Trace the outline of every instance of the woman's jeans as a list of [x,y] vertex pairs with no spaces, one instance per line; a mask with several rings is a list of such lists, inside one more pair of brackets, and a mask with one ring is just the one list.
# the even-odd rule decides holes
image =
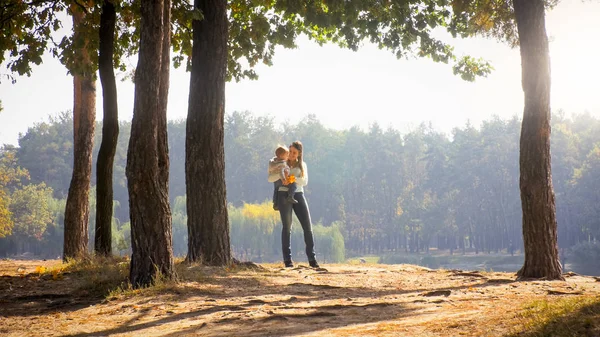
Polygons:
[[278,198],[277,200],[282,223],[282,244],[283,262],[292,262],[291,243],[292,210],[296,215],[302,227],[304,234],[304,239],[308,261],[316,261],[316,258],[314,248],[314,240],[310,215],[308,205],[302,191],[294,194],[294,198],[299,202],[296,204],[287,203],[288,191],[278,191]]

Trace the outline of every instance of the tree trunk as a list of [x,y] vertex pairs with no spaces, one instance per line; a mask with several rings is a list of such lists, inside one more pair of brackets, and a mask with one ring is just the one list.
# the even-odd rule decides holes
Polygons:
[[119,132],[117,94],[116,82],[113,68],[114,40],[116,17],[115,7],[111,0],[105,0],[102,7],[102,12],[100,20],[99,39],[99,71],[103,95],[103,108],[104,114],[103,118],[102,139],[97,162],[96,211],[95,250],[98,255],[111,256],[111,250],[113,203],[113,166]]
[[551,178],[550,139],[550,65],[547,35],[545,29],[545,9],[543,0],[513,0],[519,37],[522,67],[522,83],[524,94],[524,112],[520,142],[520,185],[523,220],[523,234],[525,253],[524,265],[518,272],[518,279],[533,278],[562,279],[562,270],[559,260],[557,244],[557,227],[555,209],[555,200]]
[[[74,72],[74,103],[73,114],[74,136],[74,165],[65,209],[64,228],[64,243],[63,260],[82,258],[87,252],[89,209],[89,193],[92,165],[92,153],[95,122],[95,109],[96,89],[93,74],[88,70]],[[79,9],[74,7],[72,11],[75,39],[81,38],[80,31],[84,18],[83,12]],[[76,51],[79,56],[81,70],[91,68],[91,60],[86,43]]]
[[128,181],[131,227],[132,249],[130,280],[134,287],[150,286],[158,276],[169,278],[174,276],[173,262],[171,213],[168,196],[168,177],[169,165],[166,122],[166,107],[168,92],[169,62],[164,62],[169,59],[170,37],[170,0],[144,0],[141,4],[141,39],[138,63],[135,76],[135,89],[134,110],[127,159],[126,174]]
[[228,24],[226,10],[227,4],[226,0],[195,0],[194,6],[203,13],[203,20],[193,22],[193,52],[188,113],[186,129],[186,183],[188,223],[188,261],[200,261],[208,265],[225,265],[231,262],[230,240],[227,207],[224,162],[224,115],[227,56]]

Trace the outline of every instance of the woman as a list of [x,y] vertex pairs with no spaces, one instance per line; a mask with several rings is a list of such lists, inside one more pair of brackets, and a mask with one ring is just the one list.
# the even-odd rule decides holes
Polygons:
[[[295,176],[296,191],[293,196],[297,203],[291,203],[287,200],[288,196],[288,182],[282,182],[283,186],[279,187],[277,194],[277,202],[283,226],[282,229],[282,247],[283,259],[285,266],[289,268],[293,267],[291,248],[291,238],[292,210],[296,215],[303,229],[306,252],[310,266],[314,268],[319,268],[316,258],[314,248],[314,240],[310,215],[308,205],[303,193],[303,187],[307,185],[308,179],[307,167],[303,160],[303,147],[301,141],[294,141],[289,148],[288,164],[290,168],[290,174]],[[269,182],[275,182],[281,178],[278,173],[270,173],[268,179]]]

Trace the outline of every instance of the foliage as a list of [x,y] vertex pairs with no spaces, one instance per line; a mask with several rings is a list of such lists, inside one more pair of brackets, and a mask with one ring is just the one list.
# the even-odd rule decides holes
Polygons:
[[[226,181],[233,249],[237,258],[258,260],[259,248],[262,261],[280,260],[280,222],[269,204],[274,186],[266,181],[266,164],[278,144],[287,144],[296,139],[303,140],[310,181],[305,190],[316,232],[319,222],[326,228],[336,225],[344,239],[345,255],[350,256],[378,255],[387,259],[401,252],[427,254],[428,249],[463,254],[476,253],[508,252],[509,246],[519,255],[522,249],[521,214],[518,184],[518,147],[521,121],[516,117],[508,119],[490,118],[477,127],[468,123],[453,130],[451,137],[423,124],[404,134],[390,128],[384,129],[375,124],[365,130],[357,127],[344,130],[329,129],[311,115],[294,124],[275,125],[273,117],[255,116],[248,112],[236,112],[226,116],[225,131]],[[582,242],[598,240],[600,228],[597,203],[600,189],[596,177],[600,175],[597,145],[600,141],[600,120],[586,113],[567,118],[561,112],[553,116],[552,159],[559,228],[559,245],[563,250]],[[56,190],[68,190],[68,176],[73,164],[68,150],[72,140],[64,136],[71,122],[68,116],[37,124],[22,135],[12,163],[31,173],[31,184],[45,183],[55,189],[56,204],[62,199]],[[175,254],[182,257],[187,251],[184,169],[185,121],[170,121],[169,126],[170,183],[173,224],[173,241]],[[129,213],[124,172],[129,123],[122,123],[114,174],[116,203],[113,224],[115,253],[126,254],[130,248]],[[53,220],[46,230],[40,243],[34,237],[30,247],[53,257],[60,255],[55,246],[62,242],[62,217],[64,206],[53,206]],[[247,220],[242,211],[245,205],[262,205],[262,212],[275,217],[273,224],[254,215]],[[293,250],[303,256],[303,244],[300,226],[295,222]],[[323,234],[326,241],[322,247],[317,243],[318,254],[328,254],[329,234]],[[3,242],[7,252],[16,252],[26,248]],[[247,206],[246,215],[253,214]],[[490,265],[495,270],[502,266]]]
[[21,185],[22,180],[29,179],[28,171],[22,168],[17,165],[16,148],[6,145],[0,150],[0,239],[12,234],[14,226],[14,219],[13,214],[10,209],[11,205],[11,197],[10,193]]
[[6,192],[2,189],[0,189],[0,238],[3,238],[7,236],[12,234],[12,231],[14,223],[12,218],[12,214],[9,209],[10,201]]
[[278,250],[278,242],[276,233],[274,230],[278,217],[278,212],[274,211],[272,207],[272,203],[266,201],[259,204],[245,204],[238,208],[230,205],[228,209],[230,223],[231,243],[234,254],[241,259],[252,260],[260,262],[272,260]]
[[131,226],[130,222],[126,222],[117,227],[118,228],[113,227],[113,243],[114,241],[113,250],[120,256],[127,255],[131,253]]
[[[398,254],[387,254],[382,256],[379,262],[385,264],[404,264],[421,265],[422,258],[416,255]],[[424,266],[428,267],[426,264]]]
[[172,208],[172,215],[173,249],[174,256],[184,256],[187,254],[188,242],[187,216],[186,203],[186,196],[176,196]]
[[[250,204],[246,203],[241,207],[237,208],[231,205],[228,210],[230,217],[232,246],[235,254],[241,258],[260,262],[279,261],[281,252],[280,247],[280,239],[281,235],[279,221],[279,212],[273,210],[271,200],[258,204]],[[331,262],[341,262],[345,260],[345,250],[344,239],[338,226],[330,226],[326,227],[320,224],[313,224],[313,232],[318,256],[320,260]],[[295,217],[292,226],[292,248],[295,256],[301,259],[304,253],[303,230]]]
[[[0,13],[0,32],[2,36],[0,40],[0,63],[6,62],[6,67],[13,73],[30,76],[33,64],[38,65],[42,63],[42,56],[47,49],[53,47],[55,41],[52,38],[52,33],[58,30],[62,25],[58,17],[58,13],[66,9],[65,3],[61,1],[41,1],[31,2],[15,0],[5,0]],[[48,42],[54,43],[48,47]],[[15,82],[14,77],[10,77]]]
[[568,263],[570,263],[572,267],[571,269],[576,272],[587,275],[600,275],[600,243],[596,242],[582,242],[570,248],[570,252],[567,258]]
[[44,182],[38,185],[30,184],[13,192],[11,199],[10,209],[15,223],[13,230],[15,236],[34,238],[41,241],[47,226],[52,222],[52,215],[48,201],[52,198],[52,189],[46,186]]
[[[498,39],[506,42],[512,47],[518,46],[518,36],[516,24],[514,20],[514,10],[512,1],[484,0],[456,0],[451,2],[453,15],[449,25],[449,30],[454,37],[459,36],[465,38],[470,36],[479,35]],[[547,8],[550,9],[557,5],[560,0],[544,0]]]
[[0,151],[0,188],[9,191],[11,191],[21,186],[23,180],[29,180],[29,172],[18,165],[18,158],[17,149],[10,145],[4,145]]
[[345,261],[345,245],[343,237],[339,227],[336,225],[326,227],[320,224],[316,224],[313,229],[315,240],[315,246],[318,252],[319,259],[325,262],[329,262],[340,263]]
[[28,169],[32,183],[38,183],[45,182],[56,192],[55,196],[61,198],[66,197],[70,181],[73,164],[73,121],[71,112],[63,112],[54,116],[50,116],[47,122],[37,123],[30,127],[25,134],[19,137],[18,160],[19,165]]
[[[454,54],[452,46],[434,37],[433,30],[441,26],[455,34],[468,35],[477,26],[478,20],[452,16],[453,8],[445,1],[420,1],[414,0],[402,2],[372,0],[364,1],[320,0],[300,1],[229,0],[228,80],[255,79],[259,77],[254,69],[259,63],[272,65],[276,47],[296,48],[296,38],[303,33],[319,43],[333,42],[343,47],[357,50],[363,41],[368,40],[383,49],[388,49],[399,58],[416,56],[431,58],[434,62],[453,63],[454,72],[466,80],[472,81],[478,76],[486,76],[492,69],[488,62],[468,56],[460,57]],[[5,63],[11,73],[31,76],[33,64],[39,65],[45,52],[49,51],[56,57],[73,73],[94,73],[97,67],[98,33],[102,1],[89,1],[84,5],[75,1],[62,2],[53,0],[28,3],[16,0],[10,0],[0,13],[0,31],[4,37],[0,45],[0,54],[9,55],[7,59],[0,57],[0,64]],[[115,67],[123,71],[127,70],[127,58],[136,55],[139,49],[139,3],[134,1],[120,1],[116,3],[117,19],[114,60]],[[202,20],[202,15],[189,1],[177,0],[172,2],[172,46],[174,51],[173,62],[176,68],[184,64],[190,70],[192,45],[192,20]],[[77,28],[77,34],[71,33],[60,36],[65,11],[70,14],[74,10],[86,11],[85,20]],[[91,64],[83,64],[75,52],[84,43],[92,54]],[[465,11],[480,10],[466,6]]]

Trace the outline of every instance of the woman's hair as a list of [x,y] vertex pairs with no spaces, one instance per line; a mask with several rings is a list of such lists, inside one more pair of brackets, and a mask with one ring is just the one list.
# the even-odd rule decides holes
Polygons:
[[300,168],[301,172],[301,176],[304,177],[303,157],[303,146],[301,142],[299,141],[295,141],[290,145],[289,149],[290,148],[294,147],[299,152],[297,162],[292,165],[289,166],[294,167],[298,166]]

